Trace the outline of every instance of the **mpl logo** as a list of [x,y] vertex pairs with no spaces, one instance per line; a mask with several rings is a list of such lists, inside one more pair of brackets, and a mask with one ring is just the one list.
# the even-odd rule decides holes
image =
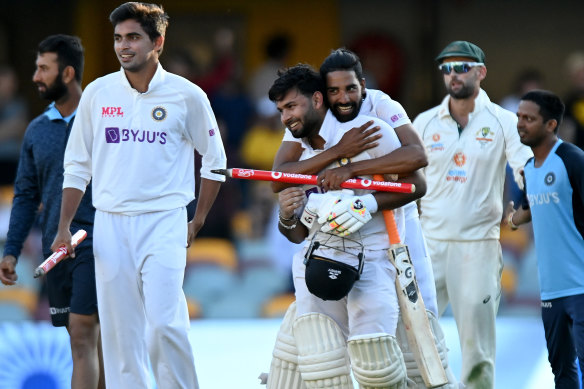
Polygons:
[[102,117],[123,117],[124,115],[123,110],[122,112],[122,107],[102,107]]

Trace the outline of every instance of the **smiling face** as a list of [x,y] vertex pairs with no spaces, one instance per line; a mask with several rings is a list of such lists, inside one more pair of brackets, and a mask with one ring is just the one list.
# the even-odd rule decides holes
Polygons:
[[36,84],[40,97],[52,101],[57,101],[67,93],[67,87],[63,81],[62,74],[59,70],[58,56],[56,53],[48,52],[47,53],[37,54],[36,69],[33,75],[33,82]]
[[157,66],[159,54],[165,39],[161,36],[152,41],[139,23],[133,19],[129,19],[116,24],[114,31],[114,49],[121,65],[127,72],[138,72],[152,65]]
[[358,116],[364,95],[365,81],[358,79],[354,71],[340,70],[329,72],[326,76],[326,88],[328,101],[331,111],[339,122],[346,122],[351,120]]
[[305,96],[296,88],[292,88],[285,94],[283,98],[277,101],[276,105],[279,112],[281,121],[291,132],[295,138],[307,138],[318,133],[323,120],[323,117],[318,110],[319,104],[317,96],[320,92],[315,92],[312,98]]

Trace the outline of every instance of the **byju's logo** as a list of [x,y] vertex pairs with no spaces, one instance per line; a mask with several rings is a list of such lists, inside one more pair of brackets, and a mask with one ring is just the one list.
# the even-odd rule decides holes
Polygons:
[[115,127],[105,128],[106,143],[120,143],[120,139],[119,128]]
[[167,140],[167,132],[159,132],[144,130],[120,129],[117,127],[109,127],[105,129],[105,135],[106,143],[134,142],[137,143],[155,143],[166,144]]
[[102,117],[123,117],[124,115],[123,110],[122,112],[122,107],[102,107]]

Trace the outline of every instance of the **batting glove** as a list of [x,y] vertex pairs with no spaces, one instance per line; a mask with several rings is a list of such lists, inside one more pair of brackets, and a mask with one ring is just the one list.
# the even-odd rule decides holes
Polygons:
[[334,204],[330,212],[319,218],[319,223],[323,224],[320,231],[331,233],[340,236],[347,236],[357,231],[372,219],[371,215],[361,197],[352,196],[348,198],[343,198],[338,202]]

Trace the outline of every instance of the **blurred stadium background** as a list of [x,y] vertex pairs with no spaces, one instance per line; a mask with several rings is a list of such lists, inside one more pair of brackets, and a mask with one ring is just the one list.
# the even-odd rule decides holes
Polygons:
[[[537,74],[541,85],[565,97],[577,87],[578,65],[584,69],[584,31],[581,27],[584,1],[504,0],[483,1],[475,0],[359,0],[299,0],[295,2],[215,0],[209,1],[168,0],[162,3],[171,18],[161,62],[166,68],[190,78],[205,89],[216,113],[228,154],[228,167],[250,167],[268,170],[284,131],[272,104],[265,99],[265,86],[270,84],[276,67],[305,62],[317,67],[333,48],[344,46],[355,50],[363,60],[368,86],[384,90],[403,104],[411,118],[442,100],[444,92],[433,58],[446,43],[461,39],[473,41],[485,51],[489,73],[483,87],[496,103],[517,93],[519,77],[527,71]],[[199,238],[189,252],[184,284],[193,326],[191,335],[202,388],[259,388],[257,376],[268,369],[273,342],[282,314],[293,299],[289,268],[294,247],[277,233],[275,218],[275,198],[267,184],[232,180],[226,183]],[[10,101],[22,106],[26,123],[42,112],[46,104],[39,99],[31,81],[38,42],[51,33],[79,34],[86,49],[85,84],[120,67],[112,51],[112,28],[107,17],[120,1],[61,0],[45,1],[23,0],[16,2],[3,1],[0,16],[0,148],[4,109]],[[67,388],[71,366],[66,331],[50,327],[43,281],[32,278],[33,270],[41,261],[39,231],[32,231],[17,268],[20,278],[17,287],[0,286],[0,389]],[[530,225],[514,232],[502,228],[501,235],[505,265],[498,331],[497,388],[551,388],[552,384],[539,314],[539,291]],[[12,198],[11,174],[15,164],[0,156],[2,179],[0,190],[0,247],[5,240]],[[460,358],[454,322],[448,313],[442,319],[451,350],[450,357],[456,374],[459,370]],[[572,127],[564,126],[559,133],[567,140],[577,139]],[[516,199],[516,190],[511,183],[506,188],[506,200]]]

